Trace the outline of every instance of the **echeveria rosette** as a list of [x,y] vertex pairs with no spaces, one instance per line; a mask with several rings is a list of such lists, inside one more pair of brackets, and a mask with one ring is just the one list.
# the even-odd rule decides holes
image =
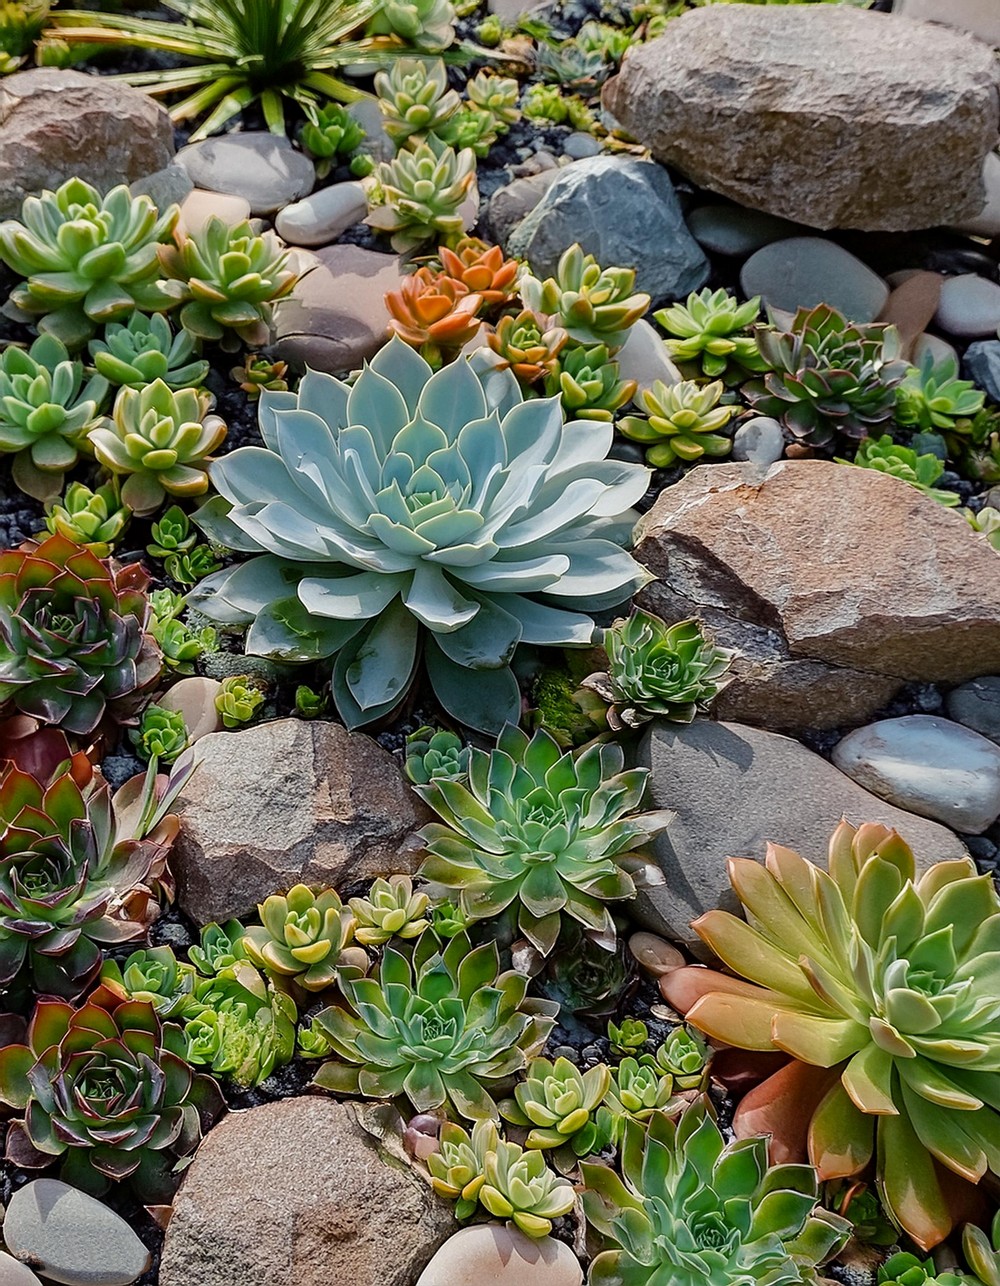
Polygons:
[[726,1143],[703,1098],[690,1105],[676,1123],[663,1112],[654,1112],[645,1127],[634,1121],[626,1122],[621,1155],[622,1178],[606,1166],[584,1162],[584,1209],[589,1224],[609,1245],[591,1263],[587,1286],[704,1286],[705,1282],[739,1286],[783,1286],[817,1282],[816,1267],[845,1244],[852,1226],[846,1219],[819,1206],[819,1187],[815,1172],[807,1165],[768,1166],[767,1141],[761,1137]]
[[84,364],[70,358],[66,348],[55,335],[43,334],[26,350],[10,344],[0,355],[0,453],[14,453],[13,476],[15,483],[30,496],[47,501],[60,491],[65,471],[77,463],[89,429],[99,423],[109,384],[100,374],[84,382]]
[[909,367],[905,380],[896,388],[896,423],[924,432],[954,432],[962,428],[961,421],[970,422],[983,411],[986,395],[971,382],[959,379],[958,357],[947,357],[935,363],[933,351],[927,350],[919,367]]
[[189,387],[173,390],[158,378],[140,388],[122,387],[116,397],[112,419],[90,431],[89,440],[97,460],[114,474],[126,477],[121,490],[122,501],[140,516],[156,512],[168,495],[183,497],[202,495],[208,490],[207,466],[211,452],[226,438],[227,425],[218,415],[208,414],[209,396]]
[[736,1130],[750,1130],[756,1110],[765,1104],[777,1142],[794,1152],[796,1145],[784,1125],[808,1116],[808,1154],[823,1180],[857,1175],[872,1162],[885,1208],[924,1250],[936,1245],[976,1202],[972,1185],[1000,1169],[1000,899],[989,875],[978,876],[970,860],[939,861],[917,879],[913,853],[895,832],[871,823],[856,830],[843,821],[831,839],[827,873],[790,850],[770,845],[764,867],[751,860],[730,860],[730,878],[750,922],[716,909],[705,914],[692,927],[739,978],[684,967],[661,980],[665,996],[708,1036],[742,1048],[783,1051],[796,1060],[749,1093],[737,1110]]
[[333,694],[340,716],[352,728],[390,714],[406,696],[422,658],[440,703],[460,722],[493,732],[520,714],[520,693],[508,664],[518,643],[588,645],[594,630],[588,612],[617,604],[650,578],[619,542],[628,538],[620,517],[646,491],[647,470],[607,458],[613,426],[583,421],[565,426],[558,399],[524,400],[513,374],[463,358],[436,372],[401,340],[392,339],[351,386],[315,371],[305,375],[296,393],[264,393],[259,401],[263,447],[239,448],[211,466],[211,477],[222,498],[201,508],[194,518],[213,541],[258,557],[203,580],[190,600],[212,619],[249,624],[246,651],[287,661],[333,659]]
[[643,293],[633,293],[636,275],[635,269],[600,266],[592,255],[585,255],[579,243],[565,250],[559,261],[555,276],[541,281],[525,268],[519,282],[521,297],[527,309],[539,314],[550,315],[576,344],[588,346],[603,345],[612,353],[625,343],[630,327],[645,314],[650,304],[650,295]]
[[742,391],[758,413],[779,419],[799,441],[814,447],[828,447],[838,436],[858,441],[871,434],[874,427],[892,420],[896,407],[896,390],[911,368],[900,358],[901,340],[895,327],[884,324],[854,324],[828,305],[821,304],[812,309],[799,308],[787,333],[757,325],[755,332],[758,349],[769,371],[763,378],[745,384]]
[[473,919],[493,918],[516,903],[518,928],[543,955],[554,949],[563,913],[613,943],[616,930],[607,903],[636,896],[636,886],[622,860],[665,828],[674,814],[661,810],[639,813],[648,775],[645,769],[623,771],[624,757],[619,745],[596,744],[578,756],[562,750],[544,729],[529,737],[512,724],[505,727],[493,752],[472,749],[467,782],[437,778],[414,789],[446,823],[431,823],[418,833],[428,854],[419,872],[430,881],[460,893],[462,910]]
[[759,354],[756,339],[748,331],[759,315],[761,300],[758,295],[741,304],[723,288],[713,291],[708,287],[689,295],[685,304],[678,303],[654,313],[654,319],[672,336],[664,342],[668,351],[687,379],[705,377],[710,380],[721,379],[728,385],[737,382],[748,374],[764,372],[768,367]]
[[359,948],[351,948],[355,922],[351,910],[343,905],[334,889],[313,890],[299,883],[284,896],[274,894],[259,905],[258,910],[263,925],[247,928],[242,944],[248,958],[268,973],[280,979],[290,979],[307,991],[320,991],[336,983],[339,969],[352,966],[364,971],[368,964],[367,955]]
[[726,675],[737,653],[733,650],[715,647],[705,636],[697,620],[682,621],[669,626],[659,618],[636,608],[628,618],[614,622],[604,635],[604,645],[608,658],[608,670],[590,675],[582,686],[597,693],[608,704],[607,719],[611,729],[637,728],[654,717],[689,723],[730,682]]
[[112,1183],[126,1181],[141,1200],[158,1204],[169,1202],[178,1180],[176,1161],[193,1153],[204,1131],[225,1107],[214,1080],[194,1073],[185,1060],[185,1040],[179,1027],[162,1025],[150,1003],[124,1001],[100,988],[80,1009],[55,1000],[40,1000],[28,1029],[27,1044],[11,1044],[0,1050],[0,1100],[25,1115],[11,1126],[7,1138],[7,1158],[22,1168],[42,1168],[61,1158],[61,1177],[72,1185],[101,1196]]
[[394,937],[406,940],[418,937],[431,924],[426,915],[429,908],[429,899],[426,893],[413,891],[412,879],[406,874],[396,874],[385,879],[380,877],[374,880],[366,897],[354,897],[349,900],[350,909],[355,918],[354,937],[364,946],[382,946]]
[[137,311],[126,323],[108,323],[101,338],[90,342],[89,351],[98,373],[113,385],[141,388],[159,378],[172,389],[201,387],[208,372],[210,363],[196,358],[196,337],[184,330],[175,335],[168,320],[159,313],[149,317]]
[[440,953],[432,934],[419,937],[410,957],[387,946],[376,973],[368,978],[343,978],[340,986],[351,1008],[329,1007],[316,1019],[338,1058],[323,1064],[314,1081],[322,1089],[388,1099],[405,1094],[419,1113],[445,1107],[466,1119],[499,1118],[491,1090],[526,1066],[529,1059],[540,1051],[554,1023],[558,1005],[526,996],[529,978],[515,971],[500,972],[498,948],[493,941],[472,950],[465,934],[456,935]]
[[122,565],[97,559],[91,551],[56,534],[36,546],[0,553],[0,713],[18,711],[82,737],[92,734],[105,717],[126,718],[144,690],[155,681],[161,671],[161,653],[146,630],[150,611],[146,594],[149,579],[139,564]]
[[102,966],[103,949],[141,936],[157,914],[156,879],[166,851],[155,839],[137,839],[125,832],[116,815],[109,786],[96,778],[82,755],[70,759],[67,745],[67,762],[55,773],[40,779],[9,762],[0,780],[0,992],[12,990],[28,979],[37,993],[74,998],[94,982]]
[[601,1062],[582,1073],[564,1056],[553,1061],[543,1058],[535,1059],[528,1065],[526,1079],[515,1087],[513,1099],[504,1100],[500,1105],[501,1115],[510,1122],[528,1130],[525,1146],[530,1149],[560,1149],[569,1147],[576,1156],[584,1156],[599,1150],[604,1141],[593,1116],[611,1085],[611,1069]]
[[19,309],[38,318],[38,330],[55,335],[70,348],[79,347],[93,334],[97,324],[125,319],[137,309],[150,312],[171,308],[174,299],[159,284],[158,244],[167,240],[177,221],[180,209],[173,204],[160,214],[148,196],[132,196],[124,184],[104,195],[80,178],[70,178],[56,190],[24,198],[20,220],[11,219],[0,224],[0,258],[26,281],[14,288],[10,299]]

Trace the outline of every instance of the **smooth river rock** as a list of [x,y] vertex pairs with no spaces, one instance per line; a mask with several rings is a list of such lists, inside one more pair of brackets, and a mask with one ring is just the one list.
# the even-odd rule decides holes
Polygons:
[[650,769],[650,806],[671,808],[677,814],[665,833],[652,842],[653,854],[667,882],[640,891],[635,907],[636,919],[653,931],[683,943],[703,959],[706,949],[690,928],[691,920],[716,905],[735,912],[739,908],[726,874],[726,859],[733,856],[763,859],[768,841],[787,846],[818,862],[825,862],[829,838],[843,816],[854,825],[871,820],[895,828],[914,850],[921,869],[937,860],[968,856],[963,843],[944,826],[901,810],[873,795],[794,739],[735,723],[696,719],[690,726],[654,722],[640,744],[639,762]]
[[897,231],[931,227],[978,215],[984,205],[983,160],[997,143],[1000,73],[991,48],[963,32],[840,4],[713,4],[673,19],[659,38],[630,50],[619,75],[604,88],[604,102],[617,120],[661,161],[677,167],[698,185],[751,207],[821,229],[838,227]]
[[827,461],[797,460],[776,462],[764,475],[751,463],[727,463],[696,467],[662,493],[636,529],[636,556],[660,578],[641,593],[639,603],[670,621],[699,616],[722,645],[740,649],[733,680],[716,701],[717,716],[784,730],[857,726],[884,707],[904,680],[957,683],[1000,668],[1000,588],[995,551],[973,533],[961,517],[888,475]]
[[28,1266],[0,1251],[0,1286],[41,1286],[39,1279]]
[[144,1273],[150,1263],[150,1256],[144,1245],[124,1220],[101,1202],[71,1186],[54,1179],[36,1179],[14,1193],[9,1202],[3,1224],[4,1241],[13,1255],[31,1264],[47,1279],[70,1286],[128,1286]]
[[871,322],[880,314],[890,294],[886,283],[859,259],[832,241],[816,237],[796,237],[769,244],[752,255],[744,265],[741,274],[742,291],[748,297],[760,295],[765,305],[793,313],[800,307],[811,308],[820,303],[827,303],[855,322]]
[[268,895],[302,882],[341,888],[356,880],[413,868],[414,855],[403,851],[404,839],[431,816],[409,787],[392,757],[370,738],[331,722],[281,719],[236,732],[213,733],[201,738],[195,745],[196,769],[177,806],[183,820],[172,860],[178,878],[179,904],[197,924],[248,914]]
[[946,698],[945,705],[948,715],[957,722],[1000,744],[1000,675],[987,675],[970,681],[952,690]]
[[951,720],[929,715],[911,715],[877,722],[850,732],[833,748],[833,764],[875,795],[910,811],[945,823],[959,832],[977,834],[985,830],[1000,814],[1000,747],[979,733]]
[[442,1246],[418,1280],[416,1286],[582,1286],[583,1276],[579,1263],[569,1247],[551,1237],[535,1239],[497,1224],[482,1224],[461,1229]]
[[278,235],[289,244],[311,247],[328,245],[354,224],[362,221],[367,213],[368,203],[364,188],[360,182],[349,181],[331,185],[283,208],[277,215],[275,226]]
[[313,1095],[281,1100],[227,1116],[204,1140],[179,1189],[163,1249],[158,1286],[375,1286],[411,1286],[436,1250],[456,1228],[452,1204],[434,1195],[428,1184],[397,1158],[388,1156],[358,1121],[365,1108]]
[[185,168],[196,187],[243,197],[249,202],[252,215],[268,215],[310,192],[315,182],[315,172],[312,162],[302,153],[296,150],[287,138],[264,131],[250,131],[212,137],[182,148],[177,154],[176,161]]

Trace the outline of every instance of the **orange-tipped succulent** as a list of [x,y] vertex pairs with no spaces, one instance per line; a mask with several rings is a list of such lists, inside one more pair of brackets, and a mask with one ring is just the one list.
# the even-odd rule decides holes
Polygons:
[[385,302],[390,314],[389,329],[417,350],[433,365],[441,365],[446,353],[456,351],[474,338],[482,324],[478,316],[483,301],[479,294],[469,292],[465,285],[444,273],[437,273],[425,265],[403,280],[399,290],[387,292]]
[[495,331],[487,335],[488,346],[510,367],[517,378],[524,383],[531,384],[557,370],[558,356],[568,340],[567,332],[559,328],[543,329],[542,321],[530,310],[524,310],[518,314],[501,317]]
[[918,876],[912,851],[895,832],[871,823],[856,829],[843,821],[831,838],[826,872],[789,849],[769,845],[765,865],[742,859],[729,861],[730,880],[746,912],[746,922],[720,909],[707,912],[692,926],[736,976],[696,967],[677,969],[660,982],[665,997],[709,1037],[743,1049],[782,1052],[792,1060],[743,1097],[733,1122],[737,1136],[770,1133],[773,1160],[799,1160],[805,1152],[823,1179],[848,1178],[873,1168],[886,1210],[926,1250],[945,1238],[955,1224],[978,1215],[982,1197],[974,1185],[1000,1176],[1000,899],[989,875],[978,875],[970,860],[937,861]]
[[480,295],[486,307],[504,303],[516,293],[519,262],[515,259],[506,259],[500,246],[490,246],[477,237],[463,237],[452,250],[442,245],[438,253],[443,270],[452,279],[463,284],[470,292]]

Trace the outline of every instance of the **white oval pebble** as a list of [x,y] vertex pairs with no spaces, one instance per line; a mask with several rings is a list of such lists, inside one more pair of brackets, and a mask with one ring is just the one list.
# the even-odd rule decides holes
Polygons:
[[579,1263],[568,1246],[552,1238],[532,1239],[516,1230],[512,1231],[501,1225],[485,1224],[464,1228],[449,1238],[434,1256],[417,1282],[417,1286],[582,1286],[583,1276]]
[[311,247],[327,245],[337,240],[348,228],[364,219],[368,209],[367,197],[361,183],[352,181],[333,184],[283,208],[277,215],[275,226],[278,235],[289,244]]
[[38,1178],[15,1192],[8,1205],[3,1225],[4,1240],[13,1255],[36,1266],[45,1277],[65,1286],[128,1286],[144,1273],[150,1264],[150,1257],[144,1245],[124,1220],[102,1203],[75,1188],[56,1180]]
[[995,334],[1000,326],[1000,285],[975,274],[963,274],[947,279],[942,286],[940,303],[935,318],[938,325],[951,335],[976,337]]

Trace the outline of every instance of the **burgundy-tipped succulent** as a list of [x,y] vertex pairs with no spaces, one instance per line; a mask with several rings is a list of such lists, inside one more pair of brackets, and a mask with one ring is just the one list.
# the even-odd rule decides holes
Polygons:
[[0,555],[0,715],[19,711],[81,737],[91,736],[106,717],[123,720],[132,712],[142,691],[154,682],[162,669],[159,649],[146,630],[149,608],[146,594],[149,578],[138,563],[125,566],[97,558],[90,550],[55,534],[36,545],[32,542]]
[[204,1131],[225,1107],[215,1080],[195,1073],[184,1059],[186,1043],[181,1028],[160,1022],[150,1002],[126,1001],[100,988],[80,1008],[52,999],[39,1000],[24,1044],[12,1043],[0,1050],[0,1101],[24,1113],[7,1130],[7,1158],[19,1167],[42,1169],[61,1157],[63,1180],[99,1196],[112,1183],[127,1180],[141,1200],[156,1203],[168,1201],[177,1183],[176,1162],[194,1151]]

